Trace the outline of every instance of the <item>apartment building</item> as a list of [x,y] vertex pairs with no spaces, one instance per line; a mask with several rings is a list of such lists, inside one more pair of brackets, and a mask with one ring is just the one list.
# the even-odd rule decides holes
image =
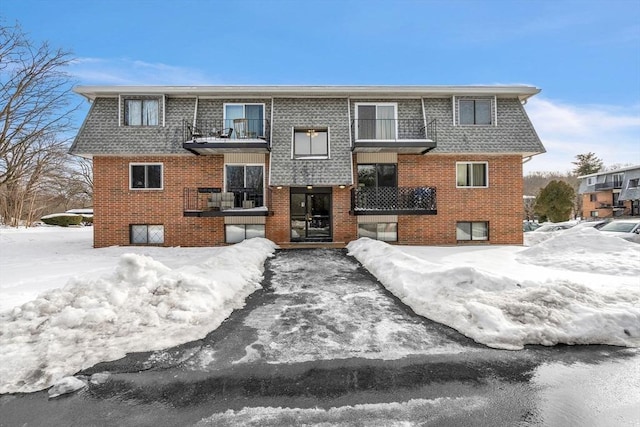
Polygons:
[[94,160],[94,246],[126,245],[213,246],[235,243],[251,237],[265,237],[283,246],[303,246],[309,242],[328,242],[338,247],[362,236],[405,245],[522,244],[522,161],[545,151],[522,105],[540,90],[529,86],[160,86],[83,86],[73,89],[91,102],[90,110],[69,152]]
[[627,167],[577,177],[580,181],[578,192],[582,197],[582,218],[609,218],[625,216],[640,216],[640,165]]

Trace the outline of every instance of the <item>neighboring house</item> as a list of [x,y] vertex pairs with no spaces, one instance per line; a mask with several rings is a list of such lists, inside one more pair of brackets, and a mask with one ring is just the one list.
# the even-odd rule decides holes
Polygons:
[[640,216],[640,165],[591,174],[578,177],[580,181],[578,192],[583,197],[583,218],[608,218],[622,216]]
[[526,86],[146,86],[128,87],[76,87],[76,91],[93,104],[69,152],[93,159],[94,183],[94,246],[149,244],[168,246],[217,246],[261,235],[283,246],[307,242],[332,242],[339,245],[364,236],[405,245],[439,245],[463,243],[522,244],[522,160],[545,151],[522,105],[540,89]]

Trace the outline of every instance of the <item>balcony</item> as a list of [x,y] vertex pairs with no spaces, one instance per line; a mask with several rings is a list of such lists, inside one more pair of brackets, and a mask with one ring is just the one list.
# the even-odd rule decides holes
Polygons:
[[352,121],[351,129],[353,141],[353,152],[392,152],[402,154],[424,154],[436,147],[436,120],[434,119],[425,126],[424,121],[417,119],[357,119]]
[[249,188],[240,188],[230,189],[224,193],[220,187],[200,187],[198,188],[184,188],[183,193],[183,200],[184,206],[183,210],[184,216],[197,217],[245,216],[267,216],[271,215],[268,208],[270,201],[270,190],[266,189],[262,191]]
[[195,126],[189,120],[183,120],[182,131],[184,148],[198,155],[209,155],[238,152],[247,153],[267,153],[270,149],[268,137],[270,129],[268,120],[248,119],[236,119],[234,120],[219,120],[201,121]]
[[351,213],[354,215],[433,215],[437,214],[436,201],[436,187],[360,187],[351,190]]
[[616,181],[612,182],[608,182],[595,184],[595,191],[600,191],[617,189],[621,189],[622,187],[622,182],[620,181]]

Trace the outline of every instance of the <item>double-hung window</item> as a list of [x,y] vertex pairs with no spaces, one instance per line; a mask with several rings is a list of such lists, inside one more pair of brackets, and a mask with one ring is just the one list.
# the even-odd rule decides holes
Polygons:
[[459,123],[462,125],[492,125],[491,115],[492,116],[491,100],[487,99],[477,100],[469,100],[463,99],[459,101]]
[[130,189],[163,189],[163,165],[160,163],[130,163]]
[[265,122],[264,118],[265,112],[265,108],[264,104],[247,103],[245,104],[224,104],[224,127],[234,129],[231,135],[231,139],[256,138],[265,137]]
[[456,174],[457,172],[456,183],[456,187],[478,187],[483,188],[488,187],[488,162],[458,162],[456,165]]
[[129,99],[125,101],[125,124],[129,126],[157,126],[159,119],[159,103],[157,99]]
[[294,128],[293,147],[293,158],[329,158],[329,133],[327,128]]
[[356,140],[395,140],[397,133],[397,105],[394,103],[372,104],[362,104],[356,104]]
[[227,164],[225,167],[225,184],[226,192],[230,192],[234,193],[234,207],[251,208],[264,206],[264,165],[237,165]]

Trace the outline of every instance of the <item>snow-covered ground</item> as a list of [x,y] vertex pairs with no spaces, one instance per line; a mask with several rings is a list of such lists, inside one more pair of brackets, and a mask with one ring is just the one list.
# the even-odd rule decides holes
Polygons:
[[[201,338],[220,324],[235,309],[243,306],[244,299],[260,285],[264,260],[273,254],[276,245],[265,239],[254,239],[226,248],[177,248],[131,247],[92,248],[91,227],[70,228],[42,227],[31,229],[0,229],[0,393],[43,390],[62,378],[101,361],[118,359],[128,352],[160,349]],[[551,233],[548,239],[533,246],[402,247],[363,238],[349,245],[349,249],[380,281],[418,313],[448,325],[482,343],[500,348],[517,349],[528,343],[601,343],[628,346],[640,346],[640,246],[589,229]]]

